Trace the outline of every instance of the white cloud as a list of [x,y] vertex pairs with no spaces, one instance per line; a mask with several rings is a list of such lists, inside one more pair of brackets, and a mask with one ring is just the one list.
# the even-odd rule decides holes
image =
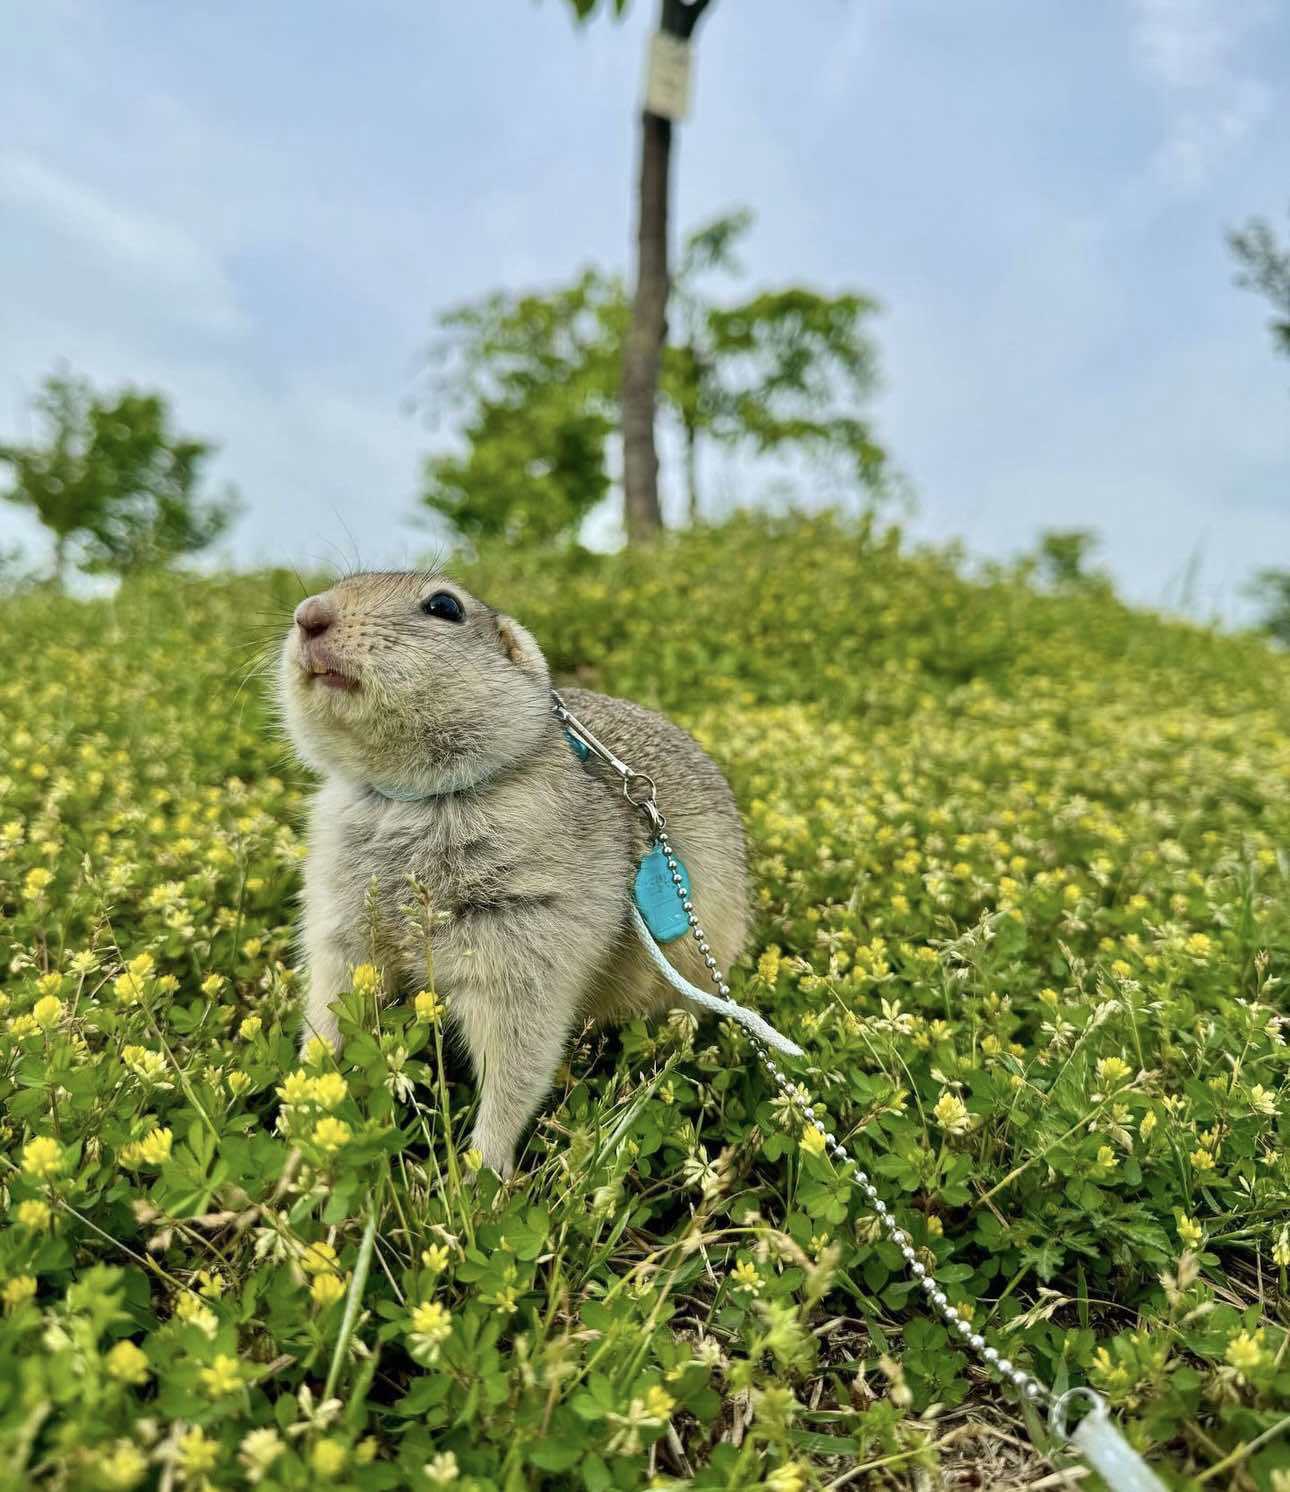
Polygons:
[[1136,0],[1136,38],[1145,70],[1169,89],[1207,88],[1224,78],[1241,24],[1239,0],[1228,0],[1221,10],[1210,0]]
[[237,334],[248,325],[232,286],[218,260],[183,229],[159,218],[124,207],[27,153],[13,149],[0,151],[0,200],[84,251],[96,275],[119,275],[167,300],[180,318],[216,335]]
[[1214,177],[1223,161],[1260,125],[1270,112],[1271,90],[1260,78],[1251,53],[1252,38],[1269,18],[1269,7],[1261,0],[1134,0],[1134,38],[1139,64],[1163,98],[1167,112],[1166,136],[1156,155],[1155,168],[1164,185],[1180,193],[1193,195]]
[[1213,178],[1224,159],[1259,125],[1269,112],[1270,90],[1250,78],[1234,81],[1222,100],[1216,99],[1207,105],[1183,110],[1176,115],[1167,138],[1157,155],[1157,166],[1165,183],[1184,193],[1195,193]]

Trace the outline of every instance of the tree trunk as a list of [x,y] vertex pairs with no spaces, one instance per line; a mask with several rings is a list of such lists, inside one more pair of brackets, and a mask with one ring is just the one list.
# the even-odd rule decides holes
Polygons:
[[53,569],[52,582],[58,591],[65,591],[65,582],[67,547],[68,535],[58,532],[54,538]]
[[[668,248],[668,204],[672,128],[669,120],[642,109],[636,279],[631,322],[624,349],[621,391],[623,443],[624,513],[629,542],[638,543],[657,533],[663,527],[658,487],[658,460],[655,442],[655,412],[661,351],[666,333],[666,310],[669,291]],[[710,0],[662,0],[660,29],[688,39]]]
[[661,351],[666,331],[666,306],[669,288],[667,253],[668,185],[671,137],[671,121],[643,110],[637,254],[637,279],[630,327],[625,345],[622,378],[622,412],[625,519],[629,542],[638,543],[661,530],[662,521],[658,490],[658,461],[655,443],[655,404]]
[[700,515],[700,506],[698,486],[697,459],[698,427],[687,420],[685,427],[685,467],[689,522],[692,527],[698,523]]

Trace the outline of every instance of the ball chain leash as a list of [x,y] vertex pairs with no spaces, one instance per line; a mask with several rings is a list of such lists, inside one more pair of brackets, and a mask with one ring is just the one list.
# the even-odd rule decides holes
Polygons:
[[[991,1371],[1013,1385],[1025,1402],[1048,1407],[1049,1427],[1061,1441],[1071,1443],[1114,1492],[1166,1492],[1164,1485],[1117,1428],[1101,1395],[1082,1385],[1058,1395],[1029,1372],[1008,1360],[953,1306],[927,1266],[919,1260],[908,1232],[901,1228],[868,1175],[826,1125],[799,1084],[792,1084],[768,1048],[798,1056],[803,1052],[755,1013],[735,1003],[695,911],[688,875],[667,834],[665,818],[657,806],[654,780],[621,760],[571,713],[557,692],[552,689],[552,709],[576,755],[584,762],[593,755],[619,776],[625,798],[648,818],[655,841],[639,868],[631,909],[635,928],[647,954],[669,983],[688,999],[743,1026],[763,1067],[790,1107],[819,1132],[830,1155],[864,1197],[934,1310]],[[671,941],[689,929],[718,993],[715,997],[696,988],[669,963],[659,946],[660,940]],[[667,923],[660,906],[659,891],[677,900],[685,922]],[[1085,1399],[1090,1409],[1072,1433],[1066,1427],[1067,1410],[1076,1399]]]

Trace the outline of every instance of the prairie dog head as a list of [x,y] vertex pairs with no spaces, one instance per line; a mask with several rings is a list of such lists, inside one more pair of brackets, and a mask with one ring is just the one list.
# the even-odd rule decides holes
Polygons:
[[354,574],[299,603],[281,652],[278,694],[287,730],[301,758],[311,767],[403,797],[426,796],[475,786],[532,753],[551,726],[548,667],[535,641],[525,629],[441,575],[416,572]]

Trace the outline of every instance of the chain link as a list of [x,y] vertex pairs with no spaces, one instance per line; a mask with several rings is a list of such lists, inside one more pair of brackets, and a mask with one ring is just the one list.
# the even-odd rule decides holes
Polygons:
[[[776,1087],[803,1119],[819,1132],[831,1157],[843,1169],[851,1168],[850,1181],[860,1191],[876,1215],[890,1242],[900,1250],[907,1268],[923,1290],[931,1307],[991,1371],[1012,1384],[1027,1402],[1050,1402],[1054,1395],[1038,1378],[1013,1363],[979,1333],[949,1300],[929,1268],[918,1258],[910,1236],[898,1223],[867,1174],[820,1117],[800,1086],[792,1083],[758,1036],[747,1033],[760,1061]],[[686,890],[678,861],[665,830],[657,834],[673,884],[710,977],[723,999],[731,993]]]
[[[746,1032],[760,1061],[775,1086],[801,1118],[818,1131],[830,1156],[842,1170],[850,1169],[850,1180],[876,1215],[889,1241],[899,1249],[907,1268],[924,1293],[932,1309],[993,1373],[1013,1385],[1023,1398],[1032,1403],[1054,1404],[1053,1392],[1035,1376],[1011,1362],[980,1333],[949,1300],[930,1269],[918,1257],[911,1238],[884,1203],[869,1176],[821,1118],[801,1085],[792,1083],[759,1036]],[[558,694],[552,691],[553,714],[595,755],[610,766],[621,777],[625,795],[650,818],[673,885],[710,978],[723,1000],[732,993],[696,912],[663,819],[654,802],[652,780],[624,764],[571,714]],[[635,780],[649,783],[649,797],[637,803],[629,789]]]

